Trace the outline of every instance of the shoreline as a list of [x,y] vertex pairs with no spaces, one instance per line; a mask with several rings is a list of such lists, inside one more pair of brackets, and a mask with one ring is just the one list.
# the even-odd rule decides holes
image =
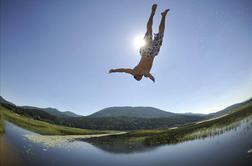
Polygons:
[[29,134],[23,135],[25,138],[34,143],[38,143],[42,144],[47,148],[49,148],[63,145],[63,144],[79,140],[83,139],[96,138],[110,136],[126,134],[129,132],[114,132],[116,133],[101,134],[83,135],[54,135],[56,136],[45,135]]

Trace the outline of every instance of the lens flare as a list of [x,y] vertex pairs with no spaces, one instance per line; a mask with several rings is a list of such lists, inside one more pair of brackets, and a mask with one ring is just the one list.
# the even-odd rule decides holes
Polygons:
[[134,46],[137,48],[135,49],[139,49],[145,45],[146,43],[143,37],[144,36],[139,35],[135,37],[134,42]]

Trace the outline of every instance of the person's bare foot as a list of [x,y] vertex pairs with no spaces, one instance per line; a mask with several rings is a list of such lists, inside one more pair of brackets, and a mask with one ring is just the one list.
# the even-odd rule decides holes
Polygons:
[[162,16],[166,16],[168,12],[170,9],[166,9],[165,11],[161,13]]
[[156,10],[157,6],[157,4],[153,4],[152,7],[152,13],[154,14]]

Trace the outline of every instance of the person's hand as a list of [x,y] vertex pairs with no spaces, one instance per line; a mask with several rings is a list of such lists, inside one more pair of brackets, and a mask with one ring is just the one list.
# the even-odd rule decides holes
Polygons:
[[112,70],[111,68],[108,73],[109,73],[109,74],[114,72],[113,68]]
[[152,75],[151,77],[149,77],[153,82],[154,83],[155,83],[155,79]]
[[149,73],[147,73],[143,76],[147,77],[153,81],[154,84],[155,80],[155,79],[153,75]]

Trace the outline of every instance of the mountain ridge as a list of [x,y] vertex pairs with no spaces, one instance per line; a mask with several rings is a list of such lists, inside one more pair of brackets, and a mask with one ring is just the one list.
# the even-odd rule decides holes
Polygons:
[[81,115],[76,114],[70,111],[65,111],[63,112],[58,110],[58,109],[50,107],[44,108],[37,107],[33,106],[28,106],[26,105],[22,106],[18,106],[9,101],[5,99],[1,96],[0,97],[0,104],[3,105],[1,104],[6,104],[19,107],[24,109],[31,110],[43,111],[52,115],[53,115],[57,117],[81,117]]
[[177,113],[168,112],[157,108],[151,107],[142,107],[140,106],[136,107],[124,106],[118,107],[111,107],[105,108],[92,114],[86,117],[93,117],[97,118],[102,117],[127,117],[146,118],[159,118],[170,117],[178,115]]
[[[154,107],[142,106],[138,106],[134,107],[130,106],[119,106],[109,107],[105,108],[86,116],[79,115],[73,112],[69,111],[59,111],[58,109],[50,107],[45,108],[41,108],[32,106],[18,106],[27,109],[34,109],[43,111],[48,113],[57,117],[85,117],[92,118],[113,117],[125,117],[146,118],[158,118],[171,117],[180,115],[193,116],[198,116],[207,117],[209,118],[221,116],[227,113],[240,107],[241,105],[252,102],[252,98],[248,98],[250,99],[229,106],[224,109],[221,110],[213,113],[206,114],[186,112],[184,113],[175,113],[162,110]],[[3,103],[11,105],[16,105],[0,96],[0,103]]]
[[[35,119],[48,122],[54,124],[72,127],[87,129],[115,130],[128,130],[151,129],[157,129],[173,127],[198,122],[204,120],[213,118],[222,114],[227,114],[231,111],[233,112],[247,105],[252,105],[252,99],[233,105],[221,111],[217,112],[213,114],[200,115],[175,113],[168,112],[152,107],[111,107],[103,109],[89,116],[71,117],[58,115],[56,114],[52,115],[54,110],[57,113],[58,109],[50,108],[46,110],[36,108],[38,107],[24,106],[17,106],[5,100],[0,100],[2,106],[15,113]],[[134,111],[135,108],[139,111]],[[123,111],[126,109],[128,111]]]

